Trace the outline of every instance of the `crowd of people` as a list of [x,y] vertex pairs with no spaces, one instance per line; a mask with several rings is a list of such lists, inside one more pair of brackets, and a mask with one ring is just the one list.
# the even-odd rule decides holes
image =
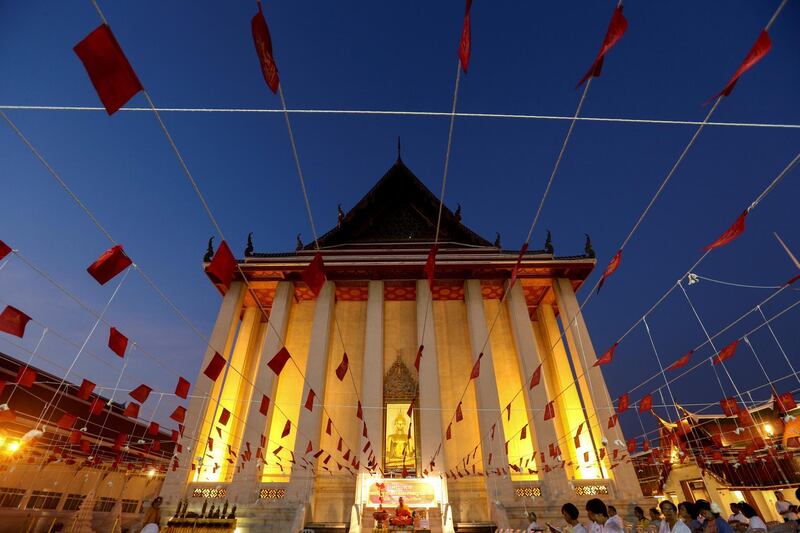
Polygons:
[[[585,524],[581,522],[579,509],[572,503],[562,505],[561,514],[567,526],[557,527],[548,523],[540,525],[534,512],[529,514],[531,522],[525,533],[543,531],[547,533],[752,533],[798,533],[798,507],[787,500],[779,490],[775,495],[777,500],[775,505],[777,513],[782,517],[782,521],[770,528],[754,507],[746,502],[731,503],[730,508],[731,513],[726,519],[718,504],[701,499],[694,502],[684,501],[676,505],[670,500],[662,500],[657,507],[650,508],[646,514],[640,506],[634,507],[634,523],[626,526],[613,505],[606,505],[601,499],[595,498],[588,501],[584,507],[589,521]],[[800,487],[794,493],[800,501]]]

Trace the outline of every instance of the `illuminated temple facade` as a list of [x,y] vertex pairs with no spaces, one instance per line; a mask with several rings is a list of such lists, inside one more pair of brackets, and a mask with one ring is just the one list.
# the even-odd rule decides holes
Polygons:
[[[613,407],[574,293],[596,265],[589,244],[586,256],[556,257],[551,246],[523,254],[517,280],[503,300],[518,254],[478,235],[462,224],[460,210],[443,209],[433,290],[429,286],[424,269],[435,233],[439,200],[399,159],[374,187],[319,240],[327,280],[317,296],[301,279],[316,251],[312,243],[289,253],[256,253],[250,245],[239,265],[248,282],[244,284],[239,273],[223,297],[210,342],[240,373],[227,369],[215,382],[199,374],[188,410],[179,468],[168,472],[162,492],[168,510],[187,497],[191,508],[198,508],[205,497],[238,505],[238,531],[297,531],[308,525],[316,531],[372,531],[373,514],[381,498],[390,510],[401,496],[430,523],[430,531],[452,531],[460,524],[525,527],[527,511],[537,511],[540,521],[557,518],[561,504],[569,500],[579,505],[594,495],[622,504],[643,498],[632,464],[613,443],[625,442],[618,425],[607,427]],[[278,375],[266,364],[285,346],[292,358]],[[346,352],[350,367],[341,380],[336,376]],[[315,391],[313,410],[304,408],[310,389]],[[471,370],[480,356],[479,377],[470,380]],[[540,382],[531,388],[528,384],[540,365]],[[545,409],[552,399],[553,417],[545,420]],[[202,369],[216,354],[209,348]],[[272,402],[264,415],[262,395]],[[420,346],[424,346],[417,371],[415,364]],[[224,410],[232,415],[221,424]]]

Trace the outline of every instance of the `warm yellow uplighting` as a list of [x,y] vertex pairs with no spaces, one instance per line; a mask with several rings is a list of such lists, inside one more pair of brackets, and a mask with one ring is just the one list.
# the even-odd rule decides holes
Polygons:
[[5,449],[7,453],[12,454],[18,451],[21,445],[20,442],[16,440],[12,440],[12,441],[7,442],[5,446]]
[[148,472],[148,477],[150,477],[151,478],[155,476],[155,469],[150,469]]
[[774,430],[771,424],[767,423],[763,425],[764,429],[765,433],[766,432],[768,436],[772,437],[774,434]]

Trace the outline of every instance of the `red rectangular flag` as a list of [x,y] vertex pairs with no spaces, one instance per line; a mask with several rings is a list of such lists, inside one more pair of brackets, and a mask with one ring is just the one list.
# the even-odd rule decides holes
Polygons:
[[598,366],[608,364],[612,362],[615,351],[618,345],[618,342],[615,342],[611,347],[596,360],[593,366]]
[[105,405],[105,401],[98,397],[95,398],[90,406],[90,416],[97,416],[103,412]]
[[259,411],[262,415],[266,416],[268,413],[268,411],[270,403],[270,398],[267,396],[262,394],[261,403],[260,401]]
[[470,379],[476,379],[479,377],[480,373],[480,363],[481,359],[483,356],[483,352],[481,352],[478,357],[473,366],[472,371],[471,369]]
[[150,387],[144,384],[141,384],[136,388],[129,393],[131,397],[141,404],[145,403],[149,396],[152,390]]
[[305,403],[304,407],[309,411],[313,411],[314,400],[316,396],[315,391],[314,393],[313,389],[309,389],[309,391]]
[[722,90],[716,95],[712,99],[722,96],[728,96],[731,92],[741,76],[750,69],[764,57],[771,50],[771,41],[767,31],[763,30],[759,35],[756,41],[746,57],[735,73]]
[[158,435],[159,431],[159,424],[155,422],[151,422],[148,428],[148,434],[154,436]]
[[25,388],[31,388],[35,381],[37,376],[37,374],[35,370],[27,366],[19,366],[16,379],[16,383]]
[[452,424],[449,424],[446,431],[446,440],[450,440],[452,437]]
[[175,391],[175,395],[180,398],[185,399],[187,398],[190,387],[190,383],[185,379],[183,377],[179,377],[176,387]]
[[357,412],[356,414],[357,418],[363,421],[363,412],[362,405],[360,401],[358,401],[357,404]]
[[124,335],[119,332],[115,327],[111,327],[110,330],[108,344],[109,348],[117,355],[122,358],[125,354],[127,348],[128,342],[128,338]]
[[321,254],[317,252],[309,264],[304,270],[301,275],[302,279],[309,287],[315,296],[319,296],[326,280],[326,278],[323,259]]
[[434,244],[431,248],[428,255],[423,271],[428,281],[429,288],[432,292],[433,288],[435,271],[436,255],[438,251],[438,246]]
[[523,427],[520,434],[520,440],[525,440],[527,437],[527,424],[523,426]]
[[471,26],[470,15],[472,3],[472,0],[466,0],[466,7],[458,53],[461,66],[464,72],[467,73],[471,52]]
[[652,408],[652,394],[647,394],[639,401],[639,413],[644,413],[648,411]]
[[580,87],[584,83],[592,76],[597,77],[601,74],[604,58],[608,51],[619,41],[626,31],[628,27],[628,23],[623,14],[623,5],[618,5],[613,14],[600,49],[595,59],[590,67],[576,87]]
[[237,262],[226,242],[223,239],[212,259],[206,267],[205,272],[208,277],[223,295],[227,292],[233,280],[237,266]]
[[222,426],[226,426],[229,420],[231,415],[230,411],[226,408],[223,407],[222,411],[219,418],[219,422]]
[[339,381],[343,381],[346,374],[349,366],[349,362],[348,357],[346,352],[344,352],[343,357],[341,362],[336,369],[335,373]]
[[455,414],[455,418],[456,422],[460,422],[463,418],[462,407],[462,402],[459,402],[456,409]]
[[629,406],[629,397],[627,392],[618,398],[617,412],[621,414],[627,410]]
[[211,360],[206,367],[203,372],[207,377],[213,381],[216,381],[223,369],[226,363],[225,359],[218,353],[216,351]]
[[285,346],[269,361],[268,366],[276,375],[280,375],[281,372],[291,356],[287,348]]
[[544,419],[545,421],[554,418],[555,414],[554,409],[554,401],[551,401],[546,404],[546,406],[544,410]]
[[692,354],[694,350],[691,350],[677,360],[671,365],[666,370],[675,370],[684,367],[689,361]]
[[24,335],[27,324],[31,319],[29,316],[12,306],[8,305],[0,315],[0,332],[3,332],[22,338]]
[[83,64],[96,91],[108,114],[111,115],[124,105],[137,93],[143,89],[137,76],[108,25],[102,24],[76,45],[73,49]]
[[738,412],[739,408],[737,401],[735,397],[731,396],[720,401],[720,404],[725,415],[728,416],[734,416]]
[[106,251],[93,263],[87,268],[87,272],[102,286],[109,281],[132,264],[131,260],[125,253],[122,245],[116,245]]
[[610,416],[607,424],[607,428],[610,429],[616,426],[618,418],[618,414],[613,414],[615,415]]
[[540,363],[532,374],[529,385],[529,389],[533,389],[535,386],[539,384],[541,377],[541,363]]
[[731,358],[735,353],[739,341],[735,340],[730,344],[725,347],[719,351],[717,355],[712,358],[712,364],[718,364],[723,362]]
[[130,418],[137,418],[139,414],[140,405],[135,402],[129,402],[124,410],[123,415]]
[[279,77],[277,67],[274,59],[270,33],[262,10],[261,2],[259,0],[258,5],[258,12],[251,20],[251,29],[255,47],[265,82],[273,93],[276,93],[279,87]]
[[797,404],[792,393],[788,392],[780,395],[775,394],[775,402],[777,405],[779,412],[784,413],[797,407]]
[[621,258],[622,250],[618,250],[616,254],[612,258],[608,264],[598,284],[596,293],[599,293],[606,279],[612,275],[618,268],[621,262]]
[[171,419],[181,424],[184,422],[185,418],[186,408],[182,406],[177,406],[173,412],[170,416]]
[[749,210],[745,210],[723,234],[710,244],[703,248],[703,251],[709,251],[728,244],[742,234],[745,229],[745,219]]
[[290,420],[287,420],[284,426],[281,436],[281,438],[284,438],[289,435],[289,434],[291,430],[291,424]]
[[85,401],[88,400],[95,387],[94,383],[84,378],[78,391],[76,395],[79,398]]
[[419,372],[419,369],[423,352],[425,346],[421,345],[420,345],[417,352],[414,364],[416,370]]

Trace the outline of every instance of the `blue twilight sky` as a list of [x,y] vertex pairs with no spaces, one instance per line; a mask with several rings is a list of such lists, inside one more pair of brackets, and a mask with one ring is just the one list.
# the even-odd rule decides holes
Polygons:
[[[206,241],[214,232],[152,115],[147,113],[8,111],[9,115],[128,252],[204,333],[209,333],[220,299],[200,269]],[[449,111],[464,2],[269,2],[264,6],[286,97],[291,108]],[[622,267],[584,311],[597,351],[602,352],[700,256],[700,247],[717,237],[795,155],[800,145],[799,129],[707,127],[626,250]],[[629,3],[624,7],[630,30],[607,57],[602,75],[593,82],[582,114],[589,116],[701,120],[708,110],[701,105],[726,83],[777,6],[778,0]],[[492,2],[477,0],[472,11],[473,51],[469,74],[462,79],[458,111],[571,115],[581,93],[573,88],[596,54],[615,2]],[[139,77],[160,107],[277,108],[280,104],[263,83],[248,26],[256,2],[105,2],[100,3]],[[242,252],[248,231],[254,231],[257,251],[293,250],[295,233],[311,236],[281,114],[168,114],[163,116],[237,255]],[[584,232],[592,235],[601,271],[694,131],[694,126],[579,122],[531,244],[538,248],[551,228],[557,255],[581,254]],[[562,121],[457,118],[445,203],[463,205],[464,223],[490,239],[500,231],[505,248],[521,245],[569,123]],[[396,136],[402,136],[404,162],[436,193],[441,184],[448,118],[293,115],[292,122],[320,233],[335,223],[337,202],[349,209],[394,162]],[[0,124],[0,237],[96,309],[102,308],[114,287],[99,287],[84,270],[109,245],[4,122]],[[0,2],[0,104],[98,106],[98,100],[72,47],[100,23],[90,2],[5,2]],[[106,316],[172,370],[165,370],[134,350],[121,386],[131,388],[145,381],[158,390],[171,390],[179,373],[193,380],[205,345],[136,274],[129,276]],[[768,286],[782,283],[797,272],[771,236],[777,230],[797,252],[800,248],[797,200],[800,195],[800,170],[795,169],[749,217],[745,235],[711,255],[697,273],[730,282]],[[772,27],[772,52],[741,80],[713,117],[719,121],[800,124],[800,2],[791,1]],[[15,259],[0,274],[0,301],[18,306],[80,346],[94,319]],[[675,293],[651,315],[650,324],[658,352],[669,363],[705,338],[680,293]],[[729,287],[704,281],[688,289],[707,328],[713,333],[769,294],[770,290]],[[614,397],[653,374],[656,358],[641,326],[618,348],[615,363],[604,370]],[[113,386],[122,363],[105,348],[106,332],[102,327],[86,347],[98,357],[82,356],[69,379],[88,376],[106,387]],[[723,395],[710,368],[705,366],[675,383],[676,400],[687,404],[716,401]],[[78,348],[48,333],[33,363],[62,375]],[[728,367],[741,391],[766,381],[749,350],[743,346]],[[771,334],[764,329],[751,338],[773,379],[790,371]],[[797,308],[774,323],[774,331],[793,365],[800,365]],[[800,292],[793,289],[764,306],[768,316],[798,300]],[[758,323],[752,315],[719,340],[724,345]],[[32,324],[21,346],[32,350],[43,330]],[[635,414],[622,418],[628,436],[642,432]],[[2,336],[0,350],[22,357],[26,355]],[[165,399],[155,417],[168,415],[173,404]],[[796,388],[798,381],[784,380],[778,389]],[[148,418],[155,406],[151,399],[141,413]],[[147,106],[140,94],[129,105]],[[734,390],[722,375],[726,396]]]

